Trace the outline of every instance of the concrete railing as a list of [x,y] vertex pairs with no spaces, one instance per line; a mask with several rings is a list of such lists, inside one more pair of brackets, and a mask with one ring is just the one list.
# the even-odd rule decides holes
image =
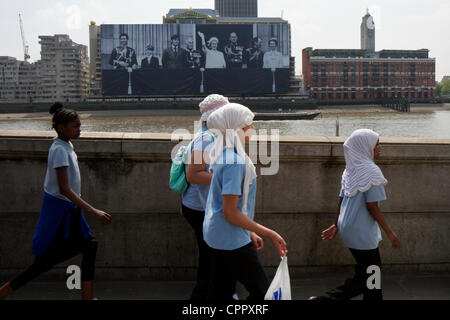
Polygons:
[[[97,261],[97,275],[101,278],[132,280],[141,279],[193,279],[198,253],[193,232],[179,212],[180,198],[167,187],[171,151],[175,144],[167,134],[113,133],[83,133],[80,139],[73,141],[79,160],[82,182],[82,197],[93,205],[112,214],[115,220],[111,226],[103,227],[88,216],[88,221],[99,241]],[[345,166],[342,147],[343,137],[281,137],[279,148],[279,173],[271,176],[258,175],[257,187],[256,220],[278,231],[288,242],[290,272],[292,277],[308,272],[348,269],[355,262],[339,238],[327,243],[321,241],[320,232],[332,223],[337,204],[341,173]],[[402,242],[400,248],[394,251],[386,238],[380,245],[384,267],[399,270],[450,270],[450,139],[421,139],[381,138],[382,154],[378,163],[389,182],[386,189],[388,199],[381,206],[382,212]],[[48,150],[55,132],[17,131],[0,131],[0,280],[8,278],[32,262],[31,242],[41,205]],[[266,248],[259,254],[263,263],[271,272],[280,260],[270,242],[266,239]],[[58,268],[50,272],[50,276],[65,276],[65,271]],[[68,263],[80,263],[79,257]]]

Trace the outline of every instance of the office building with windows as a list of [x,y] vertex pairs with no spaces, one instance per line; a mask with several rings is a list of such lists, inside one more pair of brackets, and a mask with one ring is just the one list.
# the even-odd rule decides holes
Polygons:
[[89,65],[89,96],[101,96],[101,82],[102,78],[101,69],[101,27],[91,20],[89,27],[89,54],[90,58]]
[[373,101],[385,98],[407,98],[414,101],[422,101],[434,98],[435,94],[435,58],[428,58],[428,49],[412,50],[383,50],[373,53],[365,50],[355,49],[319,49],[305,48],[302,53],[303,63],[304,89],[310,92],[312,98],[324,101]]
[[69,102],[79,102],[84,100],[87,96],[88,92],[89,70],[89,62],[87,52],[87,46],[81,45],[72,41],[68,35],[56,35],[52,36],[39,36],[41,47],[41,59],[33,63],[18,60],[12,57],[0,57],[0,102],[11,103],[23,103],[42,102],[44,103],[56,101]]
[[258,11],[257,0],[215,0],[215,10],[218,11],[219,15],[223,17],[258,17]]
[[0,102],[9,103],[24,103],[31,102],[35,99],[38,83],[38,79],[37,74],[39,66],[39,62],[34,63],[30,63],[26,61],[20,61],[13,57],[5,56],[0,56]]
[[381,99],[392,98],[404,98],[414,101],[426,101],[435,98],[435,59],[429,57],[429,49],[409,50],[385,50],[375,51],[375,27],[372,16],[367,12],[363,19],[361,26],[361,49],[314,49],[310,47],[303,49],[302,56],[302,70],[304,81],[304,90],[309,92],[311,97],[320,101],[339,102],[374,102]]
[[39,72],[38,71],[39,83],[36,98],[37,102],[59,101],[68,102],[78,102],[84,100],[88,94],[89,72],[89,60],[87,52],[87,46],[73,42],[68,35],[60,34],[52,36],[39,36],[41,47],[41,58]]

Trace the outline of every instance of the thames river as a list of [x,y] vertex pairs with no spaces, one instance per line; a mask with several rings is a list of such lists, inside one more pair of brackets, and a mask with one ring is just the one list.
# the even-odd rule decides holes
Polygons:
[[[421,107],[411,107],[411,112],[405,113],[374,107],[367,107],[359,108],[342,106],[322,108],[310,112],[322,112],[315,120],[258,121],[254,122],[256,129],[266,129],[269,134],[271,129],[278,129],[280,135],[297,136],[336,136],[336,122],[339,122],[339,136],[348,136],[353,131],[359,128],[369,128],[377,132],[383,137],[450,138],[450,104]],[[80,112],[82,123],[82,131],[99,132],[130,132],[171,133],[177,129],[186,129],[193,132],[195,121],[199,119],[199,113],[195,111],[176,111],[177,116],[167,116],[170,111],[152,110],[133,110],[131,111],[102,111]],[[30,114],[0,114],[0,130],[51,130],[51,119],[49,113],[34,113]]]

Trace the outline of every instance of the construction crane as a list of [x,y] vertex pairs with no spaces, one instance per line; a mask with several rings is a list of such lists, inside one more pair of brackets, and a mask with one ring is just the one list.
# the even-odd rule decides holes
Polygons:
[[25,37],[23,25],[21,15],[19,12],[19,19],[21,34],[23,47],[24,53],[24,61],[28,61],[28,60],[30,57],[29,53],[28,55],[29,47],[26,42]]

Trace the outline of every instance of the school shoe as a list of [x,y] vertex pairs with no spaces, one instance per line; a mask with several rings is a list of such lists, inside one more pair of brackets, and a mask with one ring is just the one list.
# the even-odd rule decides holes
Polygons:
[[352,278],[345,280],[344,284],[339,286],[334,289],[325,293],[329,297],[333,300],[337,300],[341,301],[344,300],[349,300],[361,294],[362,293],[364,289],[362,284],[360,280],[356,278]]
[[325,292],[325,295],[317,296],[312,296],[307,300],[331,301],[336,301],[349,300],[361,294],[364,289],[361,281],[357,278],[352,278],[344,280],[346,281],[341,285],[329,291]]

